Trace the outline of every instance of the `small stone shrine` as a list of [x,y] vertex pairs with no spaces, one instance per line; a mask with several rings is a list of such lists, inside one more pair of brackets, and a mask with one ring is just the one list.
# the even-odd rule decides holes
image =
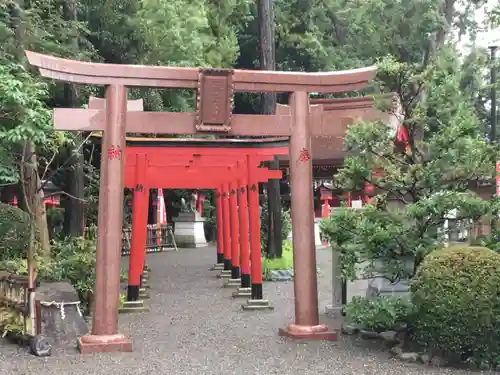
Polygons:
[[88,327],[82,315],[80,308],[80,301],[77,293],[73,286],[67,282],[55,282],[53,283],[43,283],[36,289],[36,299],[40,301],[41,309],[41,331],[52,347],[61,348],[74,347],[78,338],[88,333]]
[[204,226],[205,218],[201,217],[196,209],[195,204],[198,195],[193,194],[190,204],[186,204],[184,198],[181,199],[181,212],[173,220],[175,224],[174,231],[174,236],[177,246],[181,248],[195,248],[208,246],[205,236]]

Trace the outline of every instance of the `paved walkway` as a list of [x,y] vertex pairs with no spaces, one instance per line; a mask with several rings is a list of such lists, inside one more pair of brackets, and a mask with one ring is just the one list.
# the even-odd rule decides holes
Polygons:
[[[460,370],[434,368],[421,365],[407,365],[390,358],[389,354],[380,350],[376,343],[371,349],[366,343],[343,337],[337,342],[314,342],[302,343],[285,341],[277,335],[278,329],[293,320],[293,283],[265,283],[264,292],[276,308],[274,312],[242,312],[240,306],[242,302],[231,299],[232,290],[221,288],[221,283],[209,269],[215,257],[214,248],[202,248],[150,255],[148,263],[151,268],[151,311],[147,313],[120,316],[121,330],[134,340],[134,353],[101,354],[81,356],[75,353],[61,353],[45,359],[35,358],[13,345],[0,343],[0,374],[11,375],[175,375],[270,375],[274,374],[287,375],[442,375],[446,374],[461,375],[469,373]],[[322,313],[330,297],[330,251],[323,249],[317,252],[321,275],[319,279],[320,307]],[[336,323],[326,320],[330,325]]]

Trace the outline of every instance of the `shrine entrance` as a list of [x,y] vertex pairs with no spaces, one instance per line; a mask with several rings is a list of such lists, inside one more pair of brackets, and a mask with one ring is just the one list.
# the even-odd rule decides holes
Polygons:
[[[31,65],[38,67],[42,76],[70,83],[105,86],[105,109],[72,109],[58,108],[54,110],[54,125],[56,130],[83,131],[104,131],[101,164],[96,271],[95,306],[92,334],[80,338],[79,347],[82,352],[132,350],[132,341],[118,332],[118,302],[123,203],[123,183],[125,175],[125,136],[126,132],[165,134],[215,134],[229,136],[267,136],[290,137],[289,145],[292,221],[292,232],[301,234],[293,236],[295,310],[295,322],[279,330],[280,334],[292,338],[333,340],[337,335],[319,322],[313,208],[311,136],[344,137],[347,125],[330,126],[334,119],[321,105],[309,106],[309,92],[336,93],[361,89],[375,76],[376,69],[372,67],[346,71],[321,73],[280,72],[141,66],[89,63],[57,58],[27,51],[27,56]],[[197,89],[197,107],[194,113],[147,112],[127,111],[127,86],[144,87]],[[234,91],[243,92],[291,92],[288,106],[278,106],[275,115],[232,115],[232,100]]]

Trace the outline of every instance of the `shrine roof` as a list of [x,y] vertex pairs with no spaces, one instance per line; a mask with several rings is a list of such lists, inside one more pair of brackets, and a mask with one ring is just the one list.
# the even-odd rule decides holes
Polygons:
[[[322,105],[325,112],[335,112],[336,117],[343,119],[338,126],[343,126],[344,135],[349,125],[361,120],[366,121],[381,121],[394,130],[401,121],[399,106],[393,94],[386,94],[381,96],[391,100],[393,109],[392,113],[388,112],[383,112],[374,106],[374,97],[370,96],[335,98],[310,98],[311,105]],[[347,154],[344,150],[344,141],[343,137],[324,136],[313,136],[311,140],[311,154],[315,164],[321,164],[325,165],[341,163],[343,159]],[[283,155],[278,157],[286,164],[289,159],[288,155]]]

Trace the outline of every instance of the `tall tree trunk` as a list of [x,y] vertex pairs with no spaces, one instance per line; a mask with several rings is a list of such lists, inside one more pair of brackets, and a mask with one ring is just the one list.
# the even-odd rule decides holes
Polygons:
[[22,191],[27,210],[34,222],[38,238],[42,251],[46,254],[50,252],[50,239],[48,230],[46,210],[44,200],[44,194],[40,178],[37,169],[38,165],[37,156],[34,144],[30,141],[26,141],[23,150],[23,155],[22,159],[23,163],[21,177]]
[[[69,160],[65,175],[65,183],[64,189],[67,194],[64,200],[65,211],[64,214],[64,233],[68,236],[83,236],[84,208],[84,159],[82,147],[74,147],[71,146],[67,148],[67,156]],[[76,107],[78,104],[78,93],[76,85],[72,84],[65,84],[64,88],[66,101],[69,107]],[[65,12],[67,20],[77,22],[77,5],[75,0],[65,0]],[[78,40],[78,32],[75,24],[72,28],[72,50],[75,54],[79,51]],[[79,146],[83,141],[82,133],[78,133],[76,137],[75,144]]]
[[[21,178],[20,185],[20,192],[19,207],[23,208],[29,215],[33,226],[34,223],[41,248],[44,253],[50,253],[50,247],[48,226],[42,187],[38,172],[38,163],[36,149],[34,144],[29,140],[25,140],[20,148],[21,161],[20,168],[20,174]],[[19,62],[24,61],[24,31],[23,22],[24,0],[18,0],[13,5],[11,26],[14,31],[15,39],[17,43],[17,58]],[[33,257],[33,244],[30,244],[29,257]],[[31,263],[30,267],[34,266]]]
[[[273,0],[259,0],[258,4],[260,45],[260,68],[263,70],[276,70],[275,51],[274,21],[273,8]],[[269,258],[282,257],[281,222],[281,204],[279,179],[269,180],[267,184],[268,216],[268,230],[267,247],[266,251]],[[276,110],[276,105],[277,99],[275,93],[263,93],[261,99],[261,112],[264,114],[274,114]],[[279,169],[279,163],[276,157],[271,164],[271,169]]]

